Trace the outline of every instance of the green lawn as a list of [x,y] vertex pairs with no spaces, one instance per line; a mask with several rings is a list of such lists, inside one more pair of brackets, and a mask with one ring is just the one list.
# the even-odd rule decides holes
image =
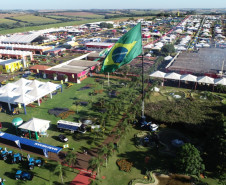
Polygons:
[[[61,180],[57,174],[57,168],[56,170],[57,163],[53,161],[45,161],[48,163],[44,163],[44,166],[40,167],[35,167],[32,171],[28,169],[27,161],[22,162],[24,163],[18,164],[12,164],[8,161],[6,162],[2,160],[0,160],[0,164],[1,168],[0,173],[0,177],[6,180],[5,184],[8,185],[18,185],[22,184],[27,185],[35,185],[39,184],[42,185],[49,184],[50,180],[54,184],[60,184]],[[17,170],[27,171],[32,173],[34,176],[32,181],[26,181],[20,180],[16,181],[15,178],[15,174]],[[63,171],[66,172],[66,176],[63,178],[65,183],[65,184],[69,185],[70,183],[75,177],[78,173],[78,171],[77,170],[73,171],[72,169],[67,167],[63,167]]]
[[[96,181],[101,183],[99,184],[110,185],[127,185],[131,180],[136,179],[143,179],[145,175],[146,169],[152,170],[161,169],[165,169],[169,168],[167,160],[171,159],[170,157],[161,155],[157,152],[156,148],[145,147],[141,147],[137,148],[135,145],[134,140],[134,135],[141,131],[139,130],[130,126],[130,128],[128,132],[120,141],[118,145],[119,147],[119,152],[114,152],[112,158],[111,156],[106,169],[105,165],[101,168],[100,179],[100,180]],[[120,158],[124,158],[133,163],[133,168],[132,166],[131,172],[128,172],[120,171],[118,165],[117,167],[116,161]],[[145,158],[146,156],[150,157],[150,160],[148,164],[145,163]],[[106,177],[103,181],[102,176]]]
[[[97,102],[99,98],[105,98],[106,103],[107,102],[115,100],[116,99],[109,98],[106,91],[93,97],[89,96],[89,92],[93,92],[94,89],[98,90],[102,89],[102,85],[100,83],[94,82],[94,78],[88,78],[80,84],[75,84],[68,89],[64,87],[63,93],[58,92],[53,98],[43,102],[39,108],[38,106],[35,108],[27,107],[27,115],[23,114],[18,115],[25,121],[27,121],[33,117],[43,119],[50,120],[51,124],[48,132],[49,136],[47,137],[40,138],[39,141],[48,144],[62,147],[63,143],[59,142],[56,137],[60,134],[56,126],[57,121],[62,119],[49,114],[47,110],[58,107],[67,108],[70,109],[73,104],[76,100],[90,102],[88,106],[84,107],[85,106],[78,106],[78,114],[70,115],[66,120],[70,121],[74,121],[76,122],[80,119],[85,117],[89,117],[98,118],[101,114],[97,111],[93,110],[91,105],[91,101]],[[106,135],[102,138],[95,138],[95,142],[91,142],[94,140],[94,135],[87,131],[85,134],[65,132],[65,133],[69,139],[70,148],[74,148],[75,151],[78,151],[84,147],[90,148],[95,146],[101,142],[106,136]],[[10,133],[15,134],[15,130],[11,123],[14,118],[19,116],[12,116],[4,113],[0,113],[0,120],[3,124],[3,131]],[[111,118],[109,123],[107,123],[106,130],[106,134],[114,127],[118,120],[122,116],[118,115],[120,116]],[[77,90],[88,84],[93,84],[91,89],[80,91]],[[128,90],[128,86],[127,88],[119,88],[118,91],[120,92]],[[23,110],[21,108],[21,113]],[[68,149],[63,149],[66,151]]]

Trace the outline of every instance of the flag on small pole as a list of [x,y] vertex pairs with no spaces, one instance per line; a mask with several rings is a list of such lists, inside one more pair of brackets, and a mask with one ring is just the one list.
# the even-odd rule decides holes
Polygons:
[[47,149],[43,149],[44,156],[47,158],[48,158],[48,153]]
[[121,37],[115,44],[108,53],[104,60],[102,67],[100,71],[101,73],[108,72],[113,72],[122,66],[129,63],[135,58],[142,53],[142,47],[141,28],[141,23],[138,23],[137,25],[128,32]]
[[19,140],[15,140],[15,142],[20,149],[21,149],[20,141]]

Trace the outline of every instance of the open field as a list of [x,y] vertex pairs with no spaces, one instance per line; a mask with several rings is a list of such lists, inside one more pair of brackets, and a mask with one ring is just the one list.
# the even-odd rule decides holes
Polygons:
[[31,15],[22,15],[24,16],[20,16],[12,17],[15,19],[28,22],[31,23],[37,24],[48,23],[54,23],[58,21],[53,19],[37,16]]
[[48,18],[61,19],[73,19],[73,17],[66,16],[56,15],[48,15]]
[[0,19],[0,24],[12,24],[17,22],[12,20],[1,18]]
[[18,14],[13,14],[15,13],[9,14],[11,13],[5,13],[7,14],[0,13],[0,18],[11,17],[23,15],[22,13]]
[[74,21],[59,23],[44,25],[36,26],[24,27],[12,29],[7,29],[0,31],[0,34],[8,34],[21,32],[35,30],[39,30],[55,27],[68,26],[79,25],[87,23],[95,22],[100,21],[105,21],[105,19],[94,19],[90,20]]
[[104,18],[102,17],[104,16],[93,13],[89,12],[60,12],[58,13],[49,13],[46,15],[59,15],[73,17],[78,17],[93,18]]

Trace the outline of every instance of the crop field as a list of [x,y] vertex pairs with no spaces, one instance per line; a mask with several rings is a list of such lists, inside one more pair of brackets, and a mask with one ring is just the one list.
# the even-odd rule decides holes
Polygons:
[[28,22],[31,23],[37,24],[46,23],[54,23],[59,21],[52,19],[38,16],[30,15],[23,15],[25,16],[12,17],[15,19]]
[[77,17],[94,18],[101,18],[104,16],[93,13],[89,12],[60,12],[58,13],[50,13],[47,15],[60,15],[64,16]]
[[73,17],[65,16],[61,15],[63,16],[59,15],[51,15],[49,16],[48,14],[48,18],[61,19],[73,19]]
[[17,14],[11,13],[13,14],[7,13],[6,14],[0,13],[0,18],[10,17],[19,16],[23,14]]
[[0,24],[12,24],[17,22],[12,20],[1,18],[0,19]]

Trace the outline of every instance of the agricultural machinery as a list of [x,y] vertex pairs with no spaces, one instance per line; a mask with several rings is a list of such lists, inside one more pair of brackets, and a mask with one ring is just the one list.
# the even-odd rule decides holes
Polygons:
[[4,161],[7,160],[7,159],[10,155],[11,157],[13,153],[11,152],[13,151],[7,151],[6,147],[4,151],[3,149],[0,154],[1,157]]
[[34,169],[34,166],[36,166],[40,167],[42,165],[42,161],[39,159],[35,159],[31,157],[31,159],[30,157],[28,162],[29,162],[28,166],[29,164],[29,168],[30,170]]
[[12,159],[12,163],[18,163],[22,161],[23,161],[23,158],[22,154],[18,153],[14,153],[16,154],[13,154]]
[[22,179],[23,180],[32,180],[33,176],[31,173],[22,171],[21,170],[17,170],[15,177],[16,180]]

